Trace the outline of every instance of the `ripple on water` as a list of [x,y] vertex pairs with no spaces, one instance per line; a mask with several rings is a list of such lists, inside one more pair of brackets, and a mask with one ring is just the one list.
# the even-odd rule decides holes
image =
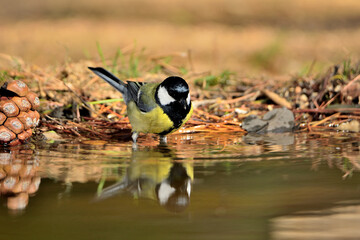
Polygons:
[[[10,221],[7,213],[0,214],[0,222],[5,229],[0,238],[5,236],[12,239],[23,238],[31,233],[39,239],[56,234],[69,238],[67,231],[90,240],[95,236],[112,238],[119,236],[136,239],[151,235],[163,239],[175,233],[179,238],[208,239],[236,239],[240,236],[250,239],[284,239],[295,236],[302,239],[326,230],[314,227],[319,221],[330,226],[347,210],[338,208],[344,202],[357,210],[359,195],[359,135],[344,133],[320,133],[279,134],[257,135],[225,134],[178,134],[169,136],[167,147],[159,145],[156,136],[145,136],[140,138],[138,148],[134,151],[130,142],[83,141],[78,143],[60,142],[20,146],[0,152],[0,190],[5,204],[0,211],[10,210],[12,214],[26,216],[18,219],[17,223]],[[336,228],[333,232],[338,236],[346,237],[345,228]],[[31,219],[36,219],[38,228],[31,224]],[[305,227],[305,231],[297,231],[300,225]],[[19,224],[23,224],[21,233],[17,230]],[[348,224],[349,233],[355,226]]]

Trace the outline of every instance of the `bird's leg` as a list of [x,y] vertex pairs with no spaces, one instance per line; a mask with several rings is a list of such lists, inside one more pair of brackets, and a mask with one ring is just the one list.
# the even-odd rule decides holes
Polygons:
[[137,141],[137,137],[138,139],[139,133],[137,132],[133,132],[132,135],[132,139],[135,144]]
[[137,137],[138,139],[139,133],[137,132],[133,132],[132,137],[133,142],[132,146],[133,150],[137,150],[137,142],[136,144],[137,140]]
[[160,144],[166,145],[167,143],[167,136],[165,135],[160,135]]

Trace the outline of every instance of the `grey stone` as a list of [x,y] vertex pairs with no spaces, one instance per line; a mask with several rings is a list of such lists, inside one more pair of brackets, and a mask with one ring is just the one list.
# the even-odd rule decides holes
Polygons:
[[262,120],[255,115],[251,115],[244,120],[242,126],[246,131],[259,133],[272,132],[276,133],[289,132],[293,131],[295,126],[294,117],[293,113],[289,110],[285,108],[278,108],[280,109],[275,109],[265,114]]
[[259,117],[255,115],[251,115],[247,117],[246,117],[242,123],[242,128],[246,130],[248,132],[261,132],[261,130],[265,128],[268,123],[267,122],[260,119],[259,118]]

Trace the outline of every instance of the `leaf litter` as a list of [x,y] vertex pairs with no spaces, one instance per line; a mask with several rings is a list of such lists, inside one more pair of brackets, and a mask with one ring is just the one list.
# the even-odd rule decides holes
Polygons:
[[234,72],[226,70],[220,73],[204,72],[197,72],[191,57],[191,52],[178,53],[146,58],[135,50],[125,53],[118,53],[116,58],[122,58],[121,64],[115,59],[108,61],[103,58],[101,62],[88,61],[70,62],[60,66],[50,66],[46,68],[41,68],[7,56],[15,66],[7,69],[0,69],[0,80],[5,81],[11,79],[20,79],[28,84],[30,88],[40,96],[42,121],[37,132],[55,131],[61,135],[68,135],[82,139],[94,139],[108,141],[112,139],[130,141],[131,129],[126,113],[126,106],[119,93],[106,83],[91,73],[86,67],[91,66],[102,66],[107,68],[123,80],[140,81],[160,81],[169,75],[180,75],[189,83],[191,90],[191,97],[194,107],[194,112],[190,120],[179,130],[174,134],[193,133],[247,132],[241,127],[242,121],[251,114],[262,116],[270,110],[282,107],[288,108],[294,113],[296,125],[299,131],[312,131],[317,130],[324,131],[359,131],[360,107],[360,64],[349,61],[330,67],[326,73],[314,74],[310,72],[306,75],[289,77],[288,81],[277,82],[273,79],[253,79],[240,76]]

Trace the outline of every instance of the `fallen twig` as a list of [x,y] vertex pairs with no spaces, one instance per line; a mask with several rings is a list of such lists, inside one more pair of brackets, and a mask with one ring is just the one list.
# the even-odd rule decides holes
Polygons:
[[262,92],[275,103],[287,108],[290,109],[292,108],[292,104],[289,102],[284,98],[280,96],[274,92],[270,91],[266,89],[263,89]]

